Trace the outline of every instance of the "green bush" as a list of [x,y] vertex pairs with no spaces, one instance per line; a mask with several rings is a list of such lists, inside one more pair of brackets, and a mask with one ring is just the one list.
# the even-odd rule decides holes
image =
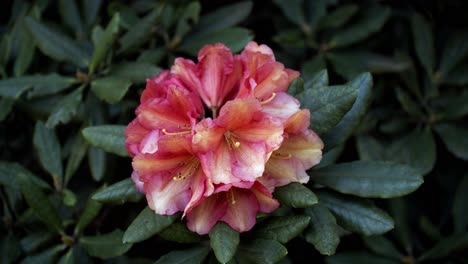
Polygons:
[[[40,0],[32,2],[18,0],[4,6],[0,35],[0,192],[2,203],[0,249],[1,263],[213,263],[304,263],[308,262],[347,263],[468,263],[468,211],[465,203],[468,198],[468,89],[468,26],[463,12],[468,6],[462,1],[399,2],[395,1],[297,0],[252,1],[216,3],[212,1],[162,1]],[[278,60],[290,68],[300,70],[302,76],[290,83],[289,92],[311,111],[311,127],[325,142],[323,161],[308,172],[312,180],[306,186],[294,183],[277,189],[273,194],[283,205],[271,214],[259,214],[254,230],[240,234],[220,222],[206,237],[190,232],[179,214],[167,216],[153,214],[131,180],[131,161],[125,149],[124,128],[132,119],[146,80],[171,66],[176,57],[194,58],[205,44],[223,42],[234,52],[240,52],[251,39],[272,47]]]

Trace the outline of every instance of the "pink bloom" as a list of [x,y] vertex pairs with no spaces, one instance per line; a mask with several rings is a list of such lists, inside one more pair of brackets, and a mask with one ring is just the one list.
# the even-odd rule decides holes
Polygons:
[[207,234],[218,221],[226,222],[232,228],[240,232],[248,231],[255,225],[257,212],[269,213],[275,210],[279,205],[278,201],[272,198],[271,193],[259,182],[255,182],[250,189],[237,188],[230,185],[223,185],[215,189],[214,194],[203,200],[190,211],[187,215],[187,225],[189,229],[202,235]]
[[177,58],[174,65],[171,70],[171,73],[178,77],[187,87],[193,91],[198,93],[207,107],[215,111],[227,100],[231,98],[237,93],[239,85],[242,67],[239,59],[231,53],[231,51],[223,44],[219,43],[214,45],[207,45],[201,49],[198,55],[198,65],[192,61],[187,59]]
[[279,120],[263,113],[261,104],[256,99],[238,99],[227,102],[221,109],[219,117],[215,119],[206,119],[197,124],[193,138],[193,144],[194,150],[198,153],[206,175],[212,180],[214,184],[229,184],[244,181],[253,182],[263,174],[265,164],[272,152],[279,147],[283,139],[283,125]]

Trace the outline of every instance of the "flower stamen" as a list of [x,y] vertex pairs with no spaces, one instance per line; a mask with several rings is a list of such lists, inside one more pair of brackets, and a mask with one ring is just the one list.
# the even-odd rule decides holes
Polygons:
[[260,102],[262,105],[265,104],[266,104],[272,101],[276,97],[276,93],[272,93],[272,95],[267,99]]
[[231,132],[227,131],[229,132],[224,133],[225,139],[228,144],[230,149],[237,148],[239,148],[241,144],[238,140],[238,136],[237,136]]
[[228,198],[231,202],[232,205],[236,204],[235,195],[234,197],[234,192],[231,188],[229,191],[229,193],[230,197]]
[[273,153],[272,157],[278,159],[288,160],[289,159],[293,156],[292,155],[291,153],[283,154],[285,153],[276,152],[274,153]]
[[187,162],[181,162],[181,164],[180,165],[184,167],[179,170],[179,172],[173,178],[174,181],[180,181],[184,180],[189,177],[198,169],[200,165],[200,161],[197,158],[193,157]]
[[165,128],[161,130],[163,131],[162,132],[166,135],[173,136],[178,135],[189,134],[193,131],[190,130],[177,132],[168,132]]

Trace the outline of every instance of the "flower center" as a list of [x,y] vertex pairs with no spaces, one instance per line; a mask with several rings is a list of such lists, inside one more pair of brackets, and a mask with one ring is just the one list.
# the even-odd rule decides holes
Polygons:
[[180,181],[184,180],[188,177],[189,177],[198,169],[200,165],[200,161],[196,157],[192,157],[186,162],[181,162],[180,166],[182,166],[182,167],[173,178],[174,181]]
[[276,97],[276,93],[272,93],[272,94],[269,98],[264,100],[259,103],[263,104],[261,105],[266,104],[272,101]]
[[292,156],[292,154],[290,153],[283,153],[279,152],[275,152],[272,154],[272,158],[287,160],[291,158]]
[[225,139],[228,144],[229,148],[232,149],[239,148],[241,144],[238,140],[238,136],[233,133],[229,131],[228,131],[224,133]]

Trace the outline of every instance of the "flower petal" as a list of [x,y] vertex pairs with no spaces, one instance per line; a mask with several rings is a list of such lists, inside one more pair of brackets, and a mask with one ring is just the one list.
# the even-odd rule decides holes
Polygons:
[[259,212],[267,213],[271,213],[279,207],[279,202],[275,199],[272,196],[271,192],[262,184],[258,181],[257,180],[251,190],[254,195],[255,195],[259,205]]
[[223,127],[227,130],[233,130],[247,125],[251,122],[254,117],[255,113],[261,110],[261,106],[257,99],[250,98],[244,99],[236,99],[228,102],[220,109],[219,117],[215,119],[215,122],[218,126]]
[[187,225],[190,230],[199,234],[202,235],[208,234],[218,220],[222,218],[226,212],[227,208],[227,203],[225,199],[219,199],[219,193],[208,197],[195,207],[191,211],[187,213]]
[[143,127],[137,119],[135,119],[128,125],[125,131],[126,142],[125,140],[125,142],[127,151],[132,157],[140,153],[140,144],[143,139],[149,132],[149,130]]
[[183,211],[190,200],[191,192],[189,188],[190,186],[190,181],[188,180],[175,181],[171,175],[168,175],[163,177],[151,177],[150,180],[145,183],[144,188],[149,206],[156,214],[167,215],[171,215],[179,211]]
[[233,188],[228,191],[224,193],[227,197],[227,210],[225,215],[220,220],[227,223],[230,227],[239,232],[243,232],[248,231],[255,225],[256,221],[256,215],[259,209],[258,202],[255,195],[251,191],[243,189]]

